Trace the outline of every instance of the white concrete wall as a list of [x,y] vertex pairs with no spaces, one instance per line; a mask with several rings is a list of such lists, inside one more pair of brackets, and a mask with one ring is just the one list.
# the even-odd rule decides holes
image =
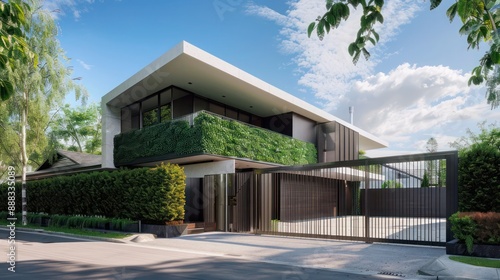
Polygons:
[[102,103],[102,160],[102,168],[114,168],[113,153],[114,144],[113,140],[115,135],[119,134],[121,131],[121,109],[109,106],[104,103]]
[[235,173],[235,160],[223,160],[225,161],[220,161],[205,163],[195,164],[183,166],[187,178],[202,178],[206,175],[218,174],[222,174]]

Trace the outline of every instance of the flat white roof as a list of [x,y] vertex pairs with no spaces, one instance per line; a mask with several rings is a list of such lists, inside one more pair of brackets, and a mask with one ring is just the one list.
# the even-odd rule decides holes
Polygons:
[[365,150],[387,147],[387,142],[320,109],[292,95],[269,84],[242,70],[186,42],[182,41],[174,47],[105,95],[102,99],[103,104],[119,108],[123,107],[172,85],[191,91],[199,95],[263,117],[290,112],[294,112],[320,123],[335,121],[358,132],[360,136],[360,149]]

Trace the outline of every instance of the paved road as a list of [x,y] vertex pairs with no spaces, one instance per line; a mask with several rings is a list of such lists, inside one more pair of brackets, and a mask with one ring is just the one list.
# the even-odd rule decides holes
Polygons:
[[[16,232],[16,273],[8,271],[10,265],[5,261],[0,261],[0,279],[172,279],[300,279],[396,279],[381,275],[364,275],[320,269],[304,268],[280,264],[266,263],[242,259],[237,256],[190,252],[162,247],[158,248],[136,244],[122,244],[94,241],[64,237],[41,233]],[[8,251],[7,240],[8,232],[1,228],[0,233],[0,248],[5,259]]]

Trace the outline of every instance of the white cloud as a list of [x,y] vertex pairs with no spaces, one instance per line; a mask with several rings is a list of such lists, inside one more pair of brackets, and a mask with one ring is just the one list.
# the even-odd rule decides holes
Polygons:
[[317,16],[325,13],[324,0],[296,0],[291,3],[286,15],[282,15],[266,7],[251,5],[246,10],[251,14],[272,20],[281,26],[280,36],[282,50],[296,56],[294,61],[300,74],[298,83],[308,91],[313,93],[326,110],[343,119],[349,119],[347,107],[355,106],[355,125],[388,141],[393,148],[401,150],[425,151],[425,141],[434,136],[443,150],[449,148],[447,144],[457,137],[464,134],[467,127],[474,128],[479,121],[500,119],[500,112],[490,110],[478,88],[470,88],[467,84],[469,75],[442,65],[419,66],[404,63],[386,73],[375,73],[374,68],[392,54],[385,52],[385,44],[396,38],[401,27],[410,22],[427,3],[413,0],[387,1],[384,7],[384,24],[375,28],[381,37],[376,47],[369,50],[373,54],[369,61],[361,59],[355,67],[347,51],[348,45],[353,41],[359,28],[360,9],[351,13],[349,20],[343,23],[339,29],[333,29],[321,42],[314,33],[311,38],[307,38],[307,27]]
[[79,59],[76,59],[77,62],[86,70],[92,70],[90,69],[94,66],[92,65],[90,65]]
[[80,19],[82,13],[87,12],[87,9],[80,4],[87,5],[95,2],[92,0],[45,0],[43,3],[43,7],[48,11],[49,11],[54,18],[57,19],[61,16],[65,16],[68,12],[73,15],[74,19],[76,20]]

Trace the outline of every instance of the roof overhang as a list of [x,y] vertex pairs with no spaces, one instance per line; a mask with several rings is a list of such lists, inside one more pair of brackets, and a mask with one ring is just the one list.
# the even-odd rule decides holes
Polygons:
[[188,90],[205,97],[260,116],[265,117],[290,112],[294,112],[319,123],[336,121],[360,133],[360,149],[366,150],[387,147],[386,142],[294,96],[271,85],[220,59],[186,42],[182,41],[160,57],[102,97],[102,103],[112,107],[121,108],[144,98],[169,86],[173,85]]

